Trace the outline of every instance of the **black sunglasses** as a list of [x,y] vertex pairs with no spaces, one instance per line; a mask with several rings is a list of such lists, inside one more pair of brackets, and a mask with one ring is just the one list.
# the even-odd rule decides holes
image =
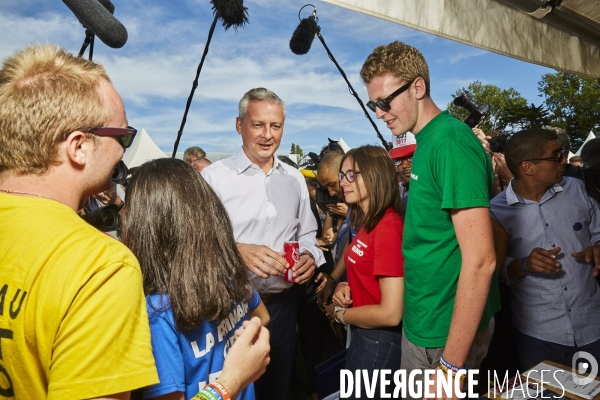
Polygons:
[[553,157],[540,158],[526,159],[520,162],[519,165],[526,161],[536,162],[537,161],[551,161],[559,163],[565,158],[567,153],[565,149],[561,147],[560,152],[557,156]]
[[130,147],[137,133],[136,129],[130,126],[126,128],[110,127],[98,127],[90,130],[90,134],[91,133],[98,136],[112,136],[116,138],[124,149]]
[[387,97],[379,100],[375,102],[371,101],[367,102],[367,106],[371,111],[376,112],[376,107],[379,107],[382,111],[386,112],[391,109],[390,102],[396,97],[408,89],[414,81],[413,79],[395,91]]

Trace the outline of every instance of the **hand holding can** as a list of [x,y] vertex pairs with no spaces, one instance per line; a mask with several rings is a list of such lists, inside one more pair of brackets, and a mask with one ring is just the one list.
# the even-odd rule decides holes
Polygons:
[[286,268],[283,275],[284,281],[289,282],[293,282],[296,280],[293,276],[293,269],[296,265],[300,258],[299,245],[298,241],[285,241],[284,246],[285,258],[290,268]]

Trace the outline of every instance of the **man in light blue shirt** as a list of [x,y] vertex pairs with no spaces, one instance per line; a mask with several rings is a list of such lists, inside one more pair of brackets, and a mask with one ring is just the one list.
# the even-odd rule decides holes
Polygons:
[[600,206],[586,193],[584,183],[579,179],[565,177],[566,151],[560,146],[555,132],[542,129],[533,129],[517,133],[510,139],[505,154],[507,164],[514,176],[507,188],[492,200],[491,207],[498,267],[502,278],[511,288],[511,301],[517,346],[522,370],[529,369],[545,359],[571,366],[575,352],[586,351],[600,361],[600,290],[595,278],[600,271]]

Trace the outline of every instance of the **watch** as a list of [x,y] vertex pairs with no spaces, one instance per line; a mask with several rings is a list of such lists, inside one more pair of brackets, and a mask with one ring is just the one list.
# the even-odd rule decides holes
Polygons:
[[312,257],[313,262],[316,262],[315,257],[308,251],[303,251],[305,252],[301,253],[301,257],[302,255],[306,255],[310,257],[311,259]]

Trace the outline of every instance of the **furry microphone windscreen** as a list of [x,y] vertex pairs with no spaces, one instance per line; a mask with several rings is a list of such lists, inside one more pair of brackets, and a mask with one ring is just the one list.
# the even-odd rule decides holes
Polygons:
[[241,27],[248,22],[247,9],[243,4],[243,0],[211,0],[212,10],[222,18],[223,22],[223,27],[227,30],[232,27],[237,30],[237,28]]
[[98,0],[110,13],[114,15],[115,6],[114,5],[110,0]]
[[298,26],[294,32],[290,41],[290,48],[293,53],[299,55],[305,54],[309,51],[315,36],[320,30],[314,16],[309,17],[301,20]]

